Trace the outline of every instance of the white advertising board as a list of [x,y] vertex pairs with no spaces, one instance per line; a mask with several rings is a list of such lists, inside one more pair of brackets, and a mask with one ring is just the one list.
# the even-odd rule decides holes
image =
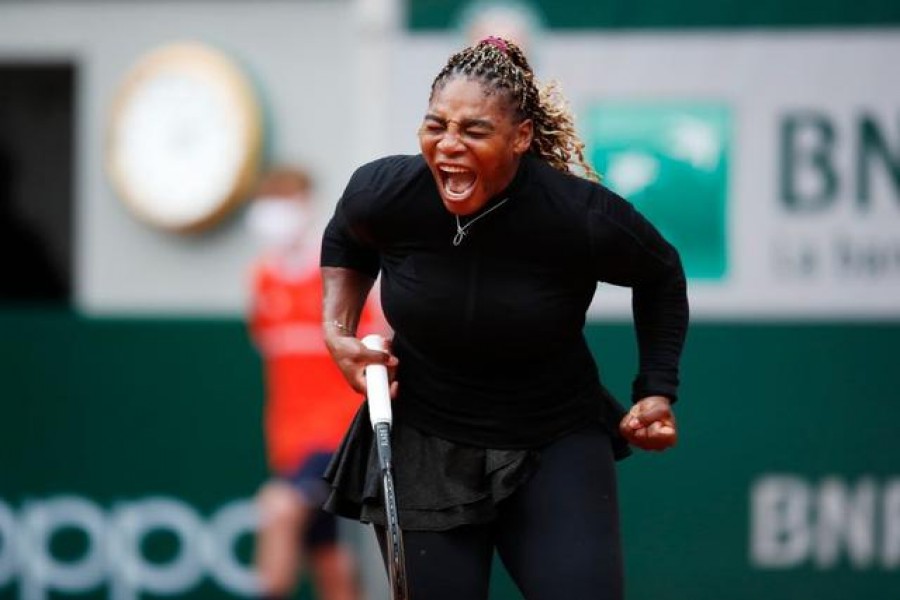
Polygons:
[[[702,318],[877,319],[900,317],[900,78],[896,74],[900,35],[894,31],[852,31],[696,33],[544,35],[531,51],[539,79],[558,79],[575,112],[579,129],[606,184],[631,200],[680,248],[688,275],[693,316]],[[416,152],[415,132],[426,105],[430,81],[461,40],[450,35],[407,36],[396,46],[391,147]],[[629,292],[602,287],[598,292],[591,314],[617,317],[629,314]]]

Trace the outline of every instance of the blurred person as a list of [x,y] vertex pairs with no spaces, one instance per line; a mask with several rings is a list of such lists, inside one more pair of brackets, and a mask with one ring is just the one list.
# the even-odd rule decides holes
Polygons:
[[[552,86],[540,87],[523,52],[511,41],[490,37],[453,55],[434,79],[419,137],[421,155],[384,157],[359,168],[351,178],[323,237],[324,327],[327,345],[351,386],[364,392],[366,365],[385,364],[393,371],[393,464],[411,599],[418,600],[487,599],[493,551],[497,551],[513,580],[528,600],[623,598],[623,574],[615,462],[629,453],[629,443],[643,449],[662,451],[676,444],[677,429],[671,404],[677,399],[680,359],[688,323],[686,282],[678,252],[626,201],[602,185],[586,159],[566,102]],[[627,413],[603,386],[582,329],[598,281],[631,288],[640,362]],[[325,509],[375,525],[383,551],[384,509],[367,408],[361,408],[325,475],[333,487]],[[368,351],[354,334],[364,300],[380,272],[382,308],[395,333],[388,352]]]
[[[256,564],[265,598],[282,599],[294,593],[303,565],[309,566],[318,597],[323,600],[357,600],[360,596],[355,562],[349,550],[338,542],[336,518],[319,508],[328,489],[321,475],[362,398],[348,387],[330,358],[321,333],[321,279],[318,268],[319,235],[314,226],[312,183],[308,173],[294,168],[276,168],[264,175],[247,214],[247,226],[266,248],[254,267],[249,327],[264,366],[266,396],[264,423],[268,459],[273,476],[259,491],[257,500],[262,520],[257,540]],[[363,319],[367,327],[376,324],[368,308]]]
[[458,18],[458,26],[465,38],[465,45],[473,45],[490,36],[494,36],[512,41],[528,56],[532,66],[535,62],[534,55],[536,43],[542,29],[542,18],[536,6],[522,0],[474,0],[463,7]]

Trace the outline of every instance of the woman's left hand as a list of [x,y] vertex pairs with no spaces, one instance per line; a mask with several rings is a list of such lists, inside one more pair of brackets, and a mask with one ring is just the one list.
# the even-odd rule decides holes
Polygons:
[[645,450],[661,451],[675,445],[677,441],[677,432],[675,418],[670,405],[670,400],[663,396],[649,396],[635,403],[622,420],[620,424],[620,430],[623,436],[632,444]]

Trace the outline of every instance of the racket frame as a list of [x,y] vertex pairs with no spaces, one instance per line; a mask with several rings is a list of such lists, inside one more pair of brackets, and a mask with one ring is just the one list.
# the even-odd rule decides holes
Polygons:
[[[399,522],[399,513],[394,482],[391,443],[392,410],[387,370],[384,365],[375,364],[367,366],[365,372],[370,418],[376,441],[377,454],[382,478],[382,484],[385,513],[385,541],[389,582],[392,600],[409,600],[402,533]],[[384,352],[387,348],[383,337],[373,334],[363,338],[362,342],[367,348]]]
[[382,421],[374,426],[379,464],[382,476],[382,484],[385,512],[385,544],[387,552],[387,562],[390,588],[393,600],[407,600],[408,596],[405,564],[405,556],[394,483],[390,437],[391,425]]

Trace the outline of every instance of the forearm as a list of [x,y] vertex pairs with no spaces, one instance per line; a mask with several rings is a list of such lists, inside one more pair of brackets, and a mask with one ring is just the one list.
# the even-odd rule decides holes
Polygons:
[[637,401],[648,396],[661,395],[675,400],[677,396],[679,365],[687,328],[689,311],[684,278],[680,267],[669,276],[651,285],[636,287],[633,292],[633,305],[639,352],[639,373],[633,385],[633,400]]
[[323,283],[323,327],[326,343],[331,348],[333,338],[338,337],[355,336],[365,302],[375,280],[360,271],[338,267],[322,267],[321,271]]
[[[373,278],[362,272],[341,267],[322,267],[323,290],[323,326],[325,343],[336,364],[353,389],[364,394],[366,390],[365,367],[370,364],[382,364],[388,367],[390,374],[397,365],[397,359],[386,352],[366,348],[356,336],[357,329],[368,294],[374,282]],[[392,397],[396,392],[396,382],[391,387]]]

